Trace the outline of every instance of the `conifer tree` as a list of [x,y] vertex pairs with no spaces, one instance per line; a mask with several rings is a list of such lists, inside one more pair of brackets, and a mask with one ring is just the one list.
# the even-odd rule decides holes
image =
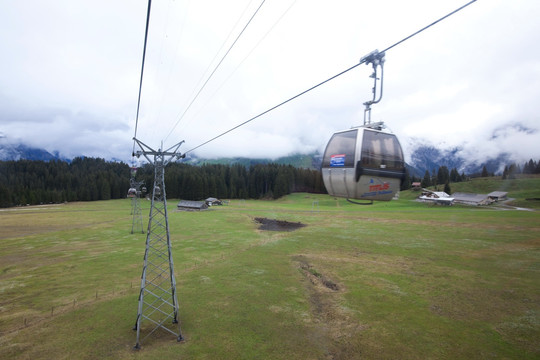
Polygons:
[[445,166],[440,166],[437,173],[437,184],[443,184],[447,183],[450,179],[450,175],[447,167]]
[[451,189],[449,183],[450,182],[446,182],[444,188],[444,192],[448,194],[451,194]]
[[421,183],[421,186],[424,188],[426,188],[432,185],[431,182],[431,178],[428,170],[426,170],[425,173],[424,177]]
[[401,190],[406,190],[411,188],[411,178],[410,178],[408,169],[406,167],[405,172],[404,179],[401,184],[400,189]]

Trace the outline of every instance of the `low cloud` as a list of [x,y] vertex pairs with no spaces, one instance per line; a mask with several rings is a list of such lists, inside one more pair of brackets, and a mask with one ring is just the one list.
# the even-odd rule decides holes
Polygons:
[[[360,57],[376,48],[382,49],[454,9],[452,2],[414,1],[364,4],[354,1],[345,1],[338,4],[322,2],[296,2],[292,4],[266,3],[184,118],[182,114],[208,74],[230,43],[225,38],[246,6],[239,3],[215,4],[220,8],[209,17],[203,4],[177,2],[153,5],[137,134],[138,138],[157,149],[164,140],[165,147],[186,139],[180,151],[186,151],[357,63]],[[21,2],[10,2],[0,14],[0,40],[5,55],[0,73],[0,129],[7,137],[69,156],[83,155],[130,160],[134,132],[146,9],[145,5],[123,0],[111,4],[102,0],[89,4],[55,0],[51,3],[28,6]],[[407,158],[413,149],[410,139],[419,138],[442,148],[460,147],[468,161],[478,161],[502,152],[512,153],[517,158],[540,158],[537,141],[540,83],[533,80],[540,76],[540,50],[529,45],[540,41],[540,24],[534,15],[540,10],[540,3],[523,0],[516,6],[500,0],[476,3],[388,52],[385,67],[384,98],[373,110],[372,121],[383,121],[400,138]],[[322,152],[333,132],[362,124],[364,107],[362,103],[371,98],[371,67],[361,66],[197,150],[200,157],[234,156],[275,158],[293,153]],[[385,17],[357,16],[362,14],[385,13]],[[533,132],[515,128],[517,122]],[[246,15],[255,10],[250,2]],[[100,10],[107,5],[107,15]]]

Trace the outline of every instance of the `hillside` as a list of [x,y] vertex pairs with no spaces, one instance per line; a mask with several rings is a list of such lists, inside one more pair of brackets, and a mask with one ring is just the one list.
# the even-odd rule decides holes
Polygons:
[[450,169],[456,168],[459,173],[472,174],[480,174],[484,165],[489,173],[500,174],[505,166],[515,162],[512,158],[511,154],[505,153],[494,154],[485,158],[480,162],[471,162],[462,156],[463,149],[458,147],[450,149],[440,149],[432,145],[418,144],[413,146],[410,154],[409,173],[418,177],[424,176],[426,170],[431,173],[433,169],[437,169],[443,165]]
[[[468,181],[450,184],[451,192],[453,193],[457,192],[485,194],[495,191],[503,191],[508,192],[508,198],[512,199],[505,204],[522,207],[540,209],[540,175],[519,175],[514,179],[507,179],[503,180],[500,176],[474,178]],[[414,199],[419,193],[410,190],[403,193],[402,197]],[[439,184],[439,190],[442,190],[442,186]],[[438,187],[430,187],[430,189],[435,189]]]
[[5,161],[16,160],[40,160],[44,161],[57,160],[61,158],[57,154],[55,155],[43,149],[27,146],[23,144],[4,144],[0,143],[0,160]]

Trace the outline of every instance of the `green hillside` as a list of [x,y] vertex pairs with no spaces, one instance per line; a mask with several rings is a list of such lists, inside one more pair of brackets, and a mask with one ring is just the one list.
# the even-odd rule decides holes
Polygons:
[[[508,201],[506,204],[515,206],[540,209],[540,175],[519,175],[512,179],[507,179],[503,180],[500,176],[492,177],[486,177],[474,178],[468,181],[453,183],[450,184],[452,194],[457,192],[485,194],[495,191],[501,191],[508,192],[508,198],[513,200]],[[420,193],[413,191],[402,192],[401,197],[408,199],[417,197]],[[442,191],[443,186],[439,184],[438,189]],[[428,189],[436,190],[438,187],[431,187]]]

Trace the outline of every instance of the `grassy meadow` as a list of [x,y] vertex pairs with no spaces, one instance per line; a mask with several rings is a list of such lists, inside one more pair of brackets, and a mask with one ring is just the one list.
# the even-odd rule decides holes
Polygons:
[[[137,304],[146,234],[131,234],[130,199],[5,209],[0,212],[0,359],[484,359],[540,359],[540,211],[505,210],[495,207],[434,206],[412,201],[416,194],[403,191],[399,200],[360,207],[328,196],[297,193],[275,201],[233,200],[227,205],[202,212],[176,212],[176,200],[169,200],[169,217],[182,330],[185,341],[178,343],[173,335],[159,332],[145,340],[140,351],[134,351]],[[291,232],[260,231],[254,217],[300,222],[307,226]],[[150,202],[142,201],[145,224]]]

